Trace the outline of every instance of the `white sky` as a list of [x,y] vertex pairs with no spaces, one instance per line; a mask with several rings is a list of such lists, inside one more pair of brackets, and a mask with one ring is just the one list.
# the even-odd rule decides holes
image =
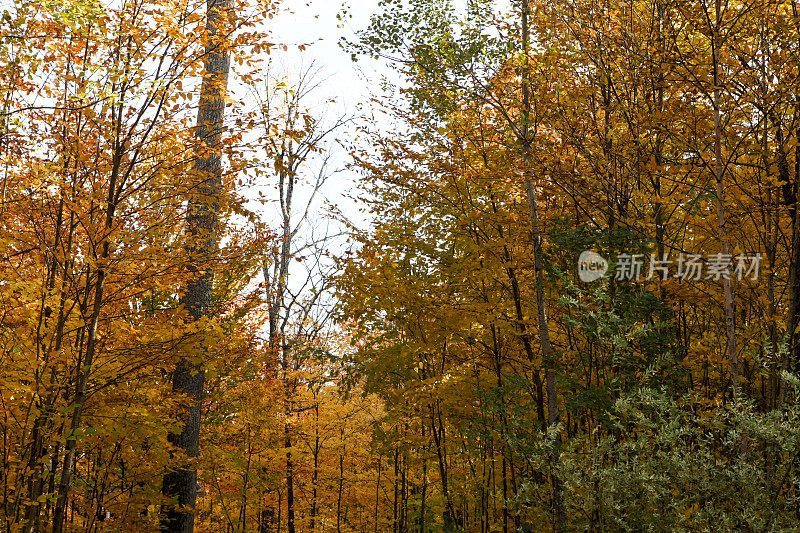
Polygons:
[[[380,75],[388,72],[387,66],[362,57],[358,62],[353,62],[350,55],[339,46],[339,41],[342,36],[352,38],[356,32],[368,26],[370,17],[378,8],[378,0],[283,0],[280,14],[269,21],[270,40],[275,43],[289,45],[288,52],[274,47],[271,56],[275,72],[295,73],[312,64],[319,73],[320,85],[308,102],[313,115],[325,113],[330,118],[343,115],[358,115],[364,112],[370,97],[380,92]],[[352,191],[355,177],[351,172],[339,172],[326,183],[324,198],[339,207],[349,218],[361,222],[365,222],[356,205],[343,196]],[[347,155],[340,147],[331,168],[342,168],[347,160]],[[348,4],[348,10],[352,16],[337,18],[337,14],[341,12],[344,2]],[[352,134],[343,132],[346,141],[353,141]],[[295,47],[302,44],[309,45],[303,52]],[[334,105],[326,102],[331,99],[335,100]]]
[[[313,43],[304,53],[280,53],[288,59],[296,59],[302,55],[302,61],[306,64],[313,60],[322,67],[327,75],[333,75],[324,89],[328,94],[353,103],[368,93],[364,75],[371,76],[376,73],[369,71],[369,62],[361,61],[354,63],[346,52],[340,48],[338,43],[341,36],[352,37],[355,32],[368,26],[370,16],[377,10],[378,0],[350,0],[351,8],[354,4],[356,8],[348,10],[352,16],[338,20],[336,15],[342,10],[343,0],[284,0],[282,13],[272,20],[272,36],[275,42],[289,45],[296,44]],[[358,73],[360,69],[366,69],[363,74]]]
[[[343,5],[343,0],[283,0],[280,14],[268,21],[269,42],[289,46],[288,52],[275,46],[269,56],[271,63],[270,69],[273,76],[288,75],[291,86],[292,76],[313,65],[319,86],[305,103],[315,118],[325,116],[330,121],[341,116],[358,117],[369,113],[369,97],[380,93],[380,77],[389,71],[386,65],[365,58],[353,63],[350,55],[339,46],[340,37],[352,38],[356,32],[368,26],[370,17],[378,8],[378,0],[349,0],[352,17],[336,18]],[[323,234],[327,223],[325,218],[326,204],[336,206],[347,218],[363,227],[370,221],[360,210],[361,206],[346,196],[353,193],[357,177],[353,172],[344,170],[349,158],[345,150],[333,142],[327,142],[334,155],[328,166],[335,173],[329,178],[311,209],[309,221],[297,236],[294,248],[300,245],[313,234]],[[276,177],[262,177],[246,195],[255,200],[251,206],[274,231],[278,231],[280,226],[277,200]],[[303,180],[317,171],[319,158],[310,158],[304,170],[299,173],[300,182],[295,189],[295,221],[301,215],[309,192],[308,184],[303,185]],[[290,262],[290,288],[297,291],[306,278],[307,261]],[[350,144],[359,142],[354,133],[354,128],[347,128],[332,136]],[[341,238],[328,244],[332,252],[346,245]],[[261,206],[255,202],[259,192],[269,201]],[[296,49],[300,44],[307,45],[304,51]],[[265,161],[265,166],[270,167],[271,163]]]

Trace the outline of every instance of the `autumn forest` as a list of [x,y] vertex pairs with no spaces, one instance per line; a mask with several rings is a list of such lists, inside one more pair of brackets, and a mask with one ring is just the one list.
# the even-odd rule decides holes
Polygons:
[[[795,0],[281,0],[0,0],[0,530],[4,533],[128,532],[313,533],[431,533],[800,531],[800,4]],[[318,59],[299,61],[314,45],[365,69],[368,96],[345,110],[317,94],[336,82],[337,72]],[[339,33],[316,44],[286,39],[296,10],[332,3]]]

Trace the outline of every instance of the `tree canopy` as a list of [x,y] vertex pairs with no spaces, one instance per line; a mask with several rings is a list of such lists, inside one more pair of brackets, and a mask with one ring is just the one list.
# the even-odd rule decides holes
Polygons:
[[[11,1],[0,7],[0,520],[3,532],[342,532],[794,531],[800,521],[800,210],[800,11],[794,0],[591,0],[378,0],[366,23],[340,39],[341,52],[382,66],[383,79],[371,80],[372,99],[340,114],[315,95],[336,75],[317,62],[276,66],[293,51],[311,56],[306,43],[279,43],[269,32],[299,5],[255,0],[60,0],[34,3]],[[338,17],[345,29],[362,7],[343,4]]]

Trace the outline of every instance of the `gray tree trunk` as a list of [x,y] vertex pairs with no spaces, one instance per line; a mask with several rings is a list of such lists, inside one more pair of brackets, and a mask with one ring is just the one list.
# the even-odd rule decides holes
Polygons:
[[[190,240],[187,246],[189,279],[181,299],[190,320],[195,321],[213,314],[212,297],[214,271],[210,261],[217,247],[218,202],[221,191],[221,162],[220,151],[222,126],[225,106],[223,97],[226,90],[229,67],[229,57],[221,38],[217,36],[219,27],[224,25],[224,20],[231,8],[231,0],[207,0],[207,34],[205,72],[202,82],[196,133],[199,145],[192,171],[193,178],[199,181],[190,192],[187,216],[187,232]],[[189,401],[185,408],[185,425],[180,433],[168,435],[169,441],[184,450],[188,457],[199,457],[199,443],[204,376],[203,367],[182,359],[177,365],[172,376],[172,391],[188,395]],[[161,514],[161,531],[178,533],[192,533],[194,529],[194,509],[197,492],[197,471],[193,468],[182,466],[165,473],[162,490],[165,496],[176,498],[177,505],[165,505]]]
[[[529,125],[531,109],[530,98],[530,75],[528,67],[529,38],[528,33],[528,23],[529,7],[528,0],[523,0],[522,8],[522,37],[525,66],[523,71],[522,88],[523,103],[521,137],[523,152],[524,167],[523,172],[529,209],[534,266],[534,280],[540,347],[545,370],[545,383],[548,407],[548,428],[552,430],[561,422],[558,402],[557,377],[556,373],[559,362],[558,353],[553,349],[549,335],[549,327],[544,290],[543,266],[541,246],[541,229],[539,219],[535,185],[531,174],[532,158]],[[550,458],[550,473],[553,495],[553,531],[560,533],[566,530],[566,507],[563,481],[557,471],[560,460],[561,434],[557,431]]]

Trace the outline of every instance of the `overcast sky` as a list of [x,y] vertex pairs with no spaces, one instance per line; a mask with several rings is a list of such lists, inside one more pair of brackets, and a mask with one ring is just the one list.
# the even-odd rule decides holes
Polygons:
[[[318,73],[319,87],[307,103],[313,115],[325,115],[330,118],[346,115],[362,115],[367,109],[368,98],[380,92],[379,82],[381,75],[389,70],[385,64],[366,59],[353,62],[350,55],[338,45],[342,36],[352,38],[355,32],[368,26],[370,15],[378,9],[378,0],[349,0],[351,17],[337,18],[337,14],[341,12],[344,0],[283,0],[280,14],[270,21],[270,40],[275,43],[288,45],[289,51],[273,48],[271,58],[274,72],[296,73],[312,64]],[[347,193],[352,192],[355,182],[355,174],[345,171],[336,173],[329,181],[324,191],[325,200],[336,205],[352,220],[362,225],[367,220],[358,211],[359,206],[345,197]],[[330,167],[340,169],[347,164],[347,154],[340,148],[332,147],[337,153]],[[357,141],[351,133],[343,135],[348,142]],[[301,44],[309,45],[302,52],[296,48]],[[263,212],[267,221],[270,217],[268,208]],[[320,203],[317,207],[321,218],[323,207]]]
[[[357,11],[342,21],[336,16],[342,10],[343,0],[283,0],[280,14],[269,21],[270,42],[288,47],[287,51],[275,46],[270,53],[270,72],[272,76],[286,74],[291,85],[293,76],[307,68],[313,63],[319,86],[305,103],[314,118],[327,117],[328,122],[342,116],[364,117],[370,97],[379,93],[381,72],[388,72],[388,66],[368,59],[356,62],[338,45],[342,36],[353,38],[355,32],[368,26],[370,15],[377,10],[378,0],[351,0],[351,6],[357,1]],[[351,221],[362,227],[368,225],[370,219],[361,210],[362,206],[348,197],[354,192],[357,176],[355,172],[346,169],[349,158],[346,150],[331,141],[324,153],[334,153],[329,165],[331,176],[312,207],[308,221],[298,235],[293,248],[298,249],[306,240],[314,240],[325,233],[337,233],[341,228],[327,219],[325,214],[329,206],[335,206]],[[244,193],[254,200],[250,207],[260,213],[262,219],[276,232],[280,230],[280,224],[275,175],[261,177],[254,187]],[[310,190],[307,180],[314,177],[319,167],[319,156],[311,161],[299,172],[300,183],[296,186],[294,220],[300,219]],[[314,261],[290,262],[290,286],[298,291],[306,278],[305,268],[314,268]],[[356,138],[355,127],[336,135],[347,144],[360,143],[363,147],[363,140]],[[343,237],[328,243],[329,250],[335,253],[348,246]],[[307,45],[304,51],[298,50],[297,45]],[[268,199],[267,203],[259,204],[260,197]],[[271,168],[270,161],[264,161],[265,167]]]
[[321,69],[326,81],[320,89],[320,97],[337,99],[340,104],[351,107],[365,100],[377,86],[380,65],[365,59],[354,64],[349,54],[339,47],[340,37],[353,37],[355,32],[368,26],[370,15],[377,10],[378,0],[354,0],[358,8],[349,10],[352,16],[339,20],[336,15],[342,10],[343,0],[284,0],[281,14],[272,21],[272,37],[275,42],[288,45],[311,44],[305,51],[273,52],[274,59],[287,67],[307,65],[313,61]]

